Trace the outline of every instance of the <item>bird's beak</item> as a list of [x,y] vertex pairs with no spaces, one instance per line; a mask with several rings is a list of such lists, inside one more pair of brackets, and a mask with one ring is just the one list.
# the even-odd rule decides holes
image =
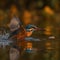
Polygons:
[[40,31],[41,29],[37,27],[38,28],[35,28],[36,31]]
[[45,29],[43,28],[38,28],[38,27],[34,29],[37,31],[45,31]]

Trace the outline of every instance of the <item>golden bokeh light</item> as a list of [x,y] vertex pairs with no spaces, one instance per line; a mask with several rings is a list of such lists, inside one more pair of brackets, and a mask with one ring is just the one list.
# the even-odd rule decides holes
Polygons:
[[54,11],[48,6],[47,5],[44,9],[45,12],[52,15],[54,14]]
[[49,35],[51,35],[52,31],[51,32],[52,28],[51,26],[46,26],[44,33],[44,34]]
[[24,25],[25,23],[26,25],[31,23],[32,22],[31,19],[31,13],[28,11],[24,11],[23,18]]

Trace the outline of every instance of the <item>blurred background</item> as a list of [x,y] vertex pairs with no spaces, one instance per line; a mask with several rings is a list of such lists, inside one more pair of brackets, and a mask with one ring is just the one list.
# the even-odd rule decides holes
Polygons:
[[[32,34],[34,35],[31,36],[38,38],[42,40],[39,42],[33,42],[33,45],[39,48],[39,54],[35,55],[37,56],[32,59],[29,60],[36,60],[34,59],[39,60],[60,60],[60,0],[0,0],[0,31],[2,27],[4,29],[7,31],[9,31],[8,25],[12,17],[15,15],[18,17],[19,17],[23,24],[25,26],[29,24],[33,24],[41,28],[45,29],[45,31],[38,31]],[[8,59],[7,58],[8,55],[6,53],[8,52],[8,48],[5,52],[5,49],[0,55],[0,60],[10,60]],[[2,50],[3,49],[0,49],[0,53]],[[21,58],[21,60],[25,60],[23,59]],[[37,43],[38,46],[36,46]],[[4,53],[5,56],[3,56]],[[3,59],[1,58],[4,57]]]

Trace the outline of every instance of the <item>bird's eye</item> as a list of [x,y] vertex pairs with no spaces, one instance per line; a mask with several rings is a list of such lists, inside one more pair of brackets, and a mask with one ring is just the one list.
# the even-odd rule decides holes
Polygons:
[[30,29],[30,31],[33,31],[33,29]]

